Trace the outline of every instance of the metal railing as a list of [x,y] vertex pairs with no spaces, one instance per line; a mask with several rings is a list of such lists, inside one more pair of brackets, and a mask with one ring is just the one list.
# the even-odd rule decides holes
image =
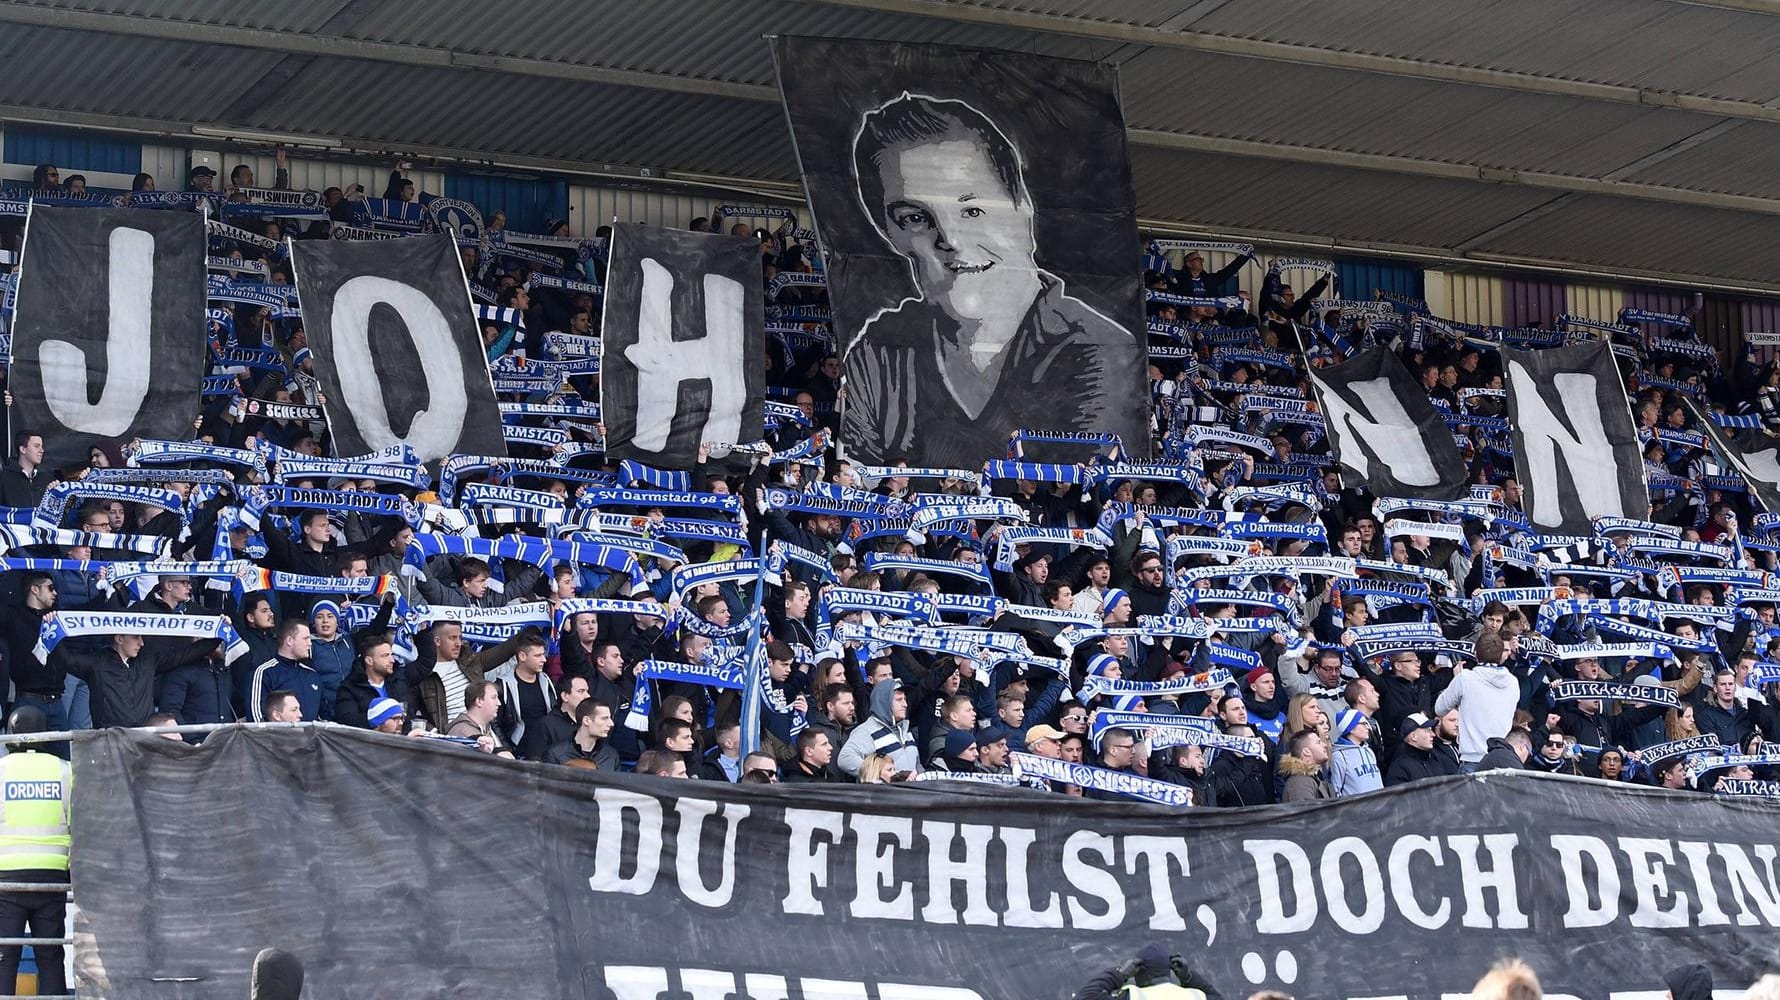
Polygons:
[[[123,727],[124,731],[149,734],[202,734],[231,729],[266,730],[289,730],[323,726],[337,726],[337,723],[315,722],[235,722],[186,725]],[[0,746],[23,744],[66,742],[81,734],[102,731],[95,729],[21,734],[0,734]]]

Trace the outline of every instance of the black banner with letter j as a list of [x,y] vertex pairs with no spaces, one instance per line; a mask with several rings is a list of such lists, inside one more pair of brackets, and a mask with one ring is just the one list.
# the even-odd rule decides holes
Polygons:
[[44,437],[47,464],[51,469],[86,463],[91,446],[113,439],[190,437],[204,373],[205,233],[202,217],[186,213],[33,206],[27,227],[22,288],[18,297],[9,388],[13,395],[12,430],[34,430]]
[[306,960],[313,994],[348,1000],[392,995],[654,1000],[662,996],[883,1000],[1058,998],[1151,940],[1165,940],[1228,998],[1268,986],[1301,996],[1433,998],[1466,991],[1499,956],[1520,955],[1538,971],[1548,992],[1591,1000],[1661,988],[1663,971],[1684,961],[1708,963],[1722,988],[1741,988],[1780,963],[1780,887],[1775,834],[1780,805],[1524,773],[1446,778],[1313,806],[1189,811],[993,787],[759,786],[601,774],[507,762],[419,739],[322,729],[215,733],[199,748],[114,729],[77,737],[73,813],[78,968],[93,986],[84,996],[148,1000],[245,995],[252,955],[276,945]]

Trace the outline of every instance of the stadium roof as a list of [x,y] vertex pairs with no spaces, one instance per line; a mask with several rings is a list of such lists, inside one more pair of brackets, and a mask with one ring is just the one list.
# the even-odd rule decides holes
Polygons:
[[1453,261],[1561,266],[1617,277],[1780,291],[1780,176],[1759,169],[1780,147],[1780,2],[1769,0],[1482,0],[1452,5],[1413,0],[698,0],[315,0],[275,4],[209,0],[5,0],[0,3],[0,119],[172,134],[313,136],[361,152],[388,152],[537,170],[709,180],[795,197],[795,168],[763,33],[836,35],[997,47],[1109,61],[1119,64],[1141,210],[1147,225],[1187,231]]

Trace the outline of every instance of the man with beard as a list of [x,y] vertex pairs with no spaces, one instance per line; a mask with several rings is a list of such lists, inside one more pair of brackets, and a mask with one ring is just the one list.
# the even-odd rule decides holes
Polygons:
[[1438,716],[1433,754],[1443,774],[1465,773],[1459,750],[1460,729],[1461,725],[1458,709],[1454,708]]
[[837,762],[841,771],[851,777],[857,777],[860,765],[866,756],[876,754],[890,756],[897,771],[915,773],[921,770],[919,749],[909,727],[907,697],[900,680],[889,678],[874,684],[870,694],[870,716],[855,729],[842,749]]
[[1219,728],[1228,735],[1261,737],[1265,751],[1260,758],[1244,757],[1234,753],[1220,753],[1210,769],[1209,778],[1219,806],[1236,806],[1264,804],[1274,802],[1273,782],[1274,760],[1277,751],[1275,742],[1257,731],[1249,722],[1246,705],[1241,697],[1227,693],[1218,701],[1216,710]]

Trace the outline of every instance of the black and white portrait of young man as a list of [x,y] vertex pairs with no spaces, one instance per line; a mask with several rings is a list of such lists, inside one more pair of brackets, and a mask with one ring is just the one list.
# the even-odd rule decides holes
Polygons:
[[[1100,65],[1019,54],[811,39],[776,39],[775,55],[822,247],[843,361],[842,441],[854,461],[970,467],[1006,453],[1010,432],[1022,429],[1113,433],[1141,454],[1149,439],[1143,346],[1136,227],[1113,71]],[[837,77],[819,95],[806,77],[811,70]]]

